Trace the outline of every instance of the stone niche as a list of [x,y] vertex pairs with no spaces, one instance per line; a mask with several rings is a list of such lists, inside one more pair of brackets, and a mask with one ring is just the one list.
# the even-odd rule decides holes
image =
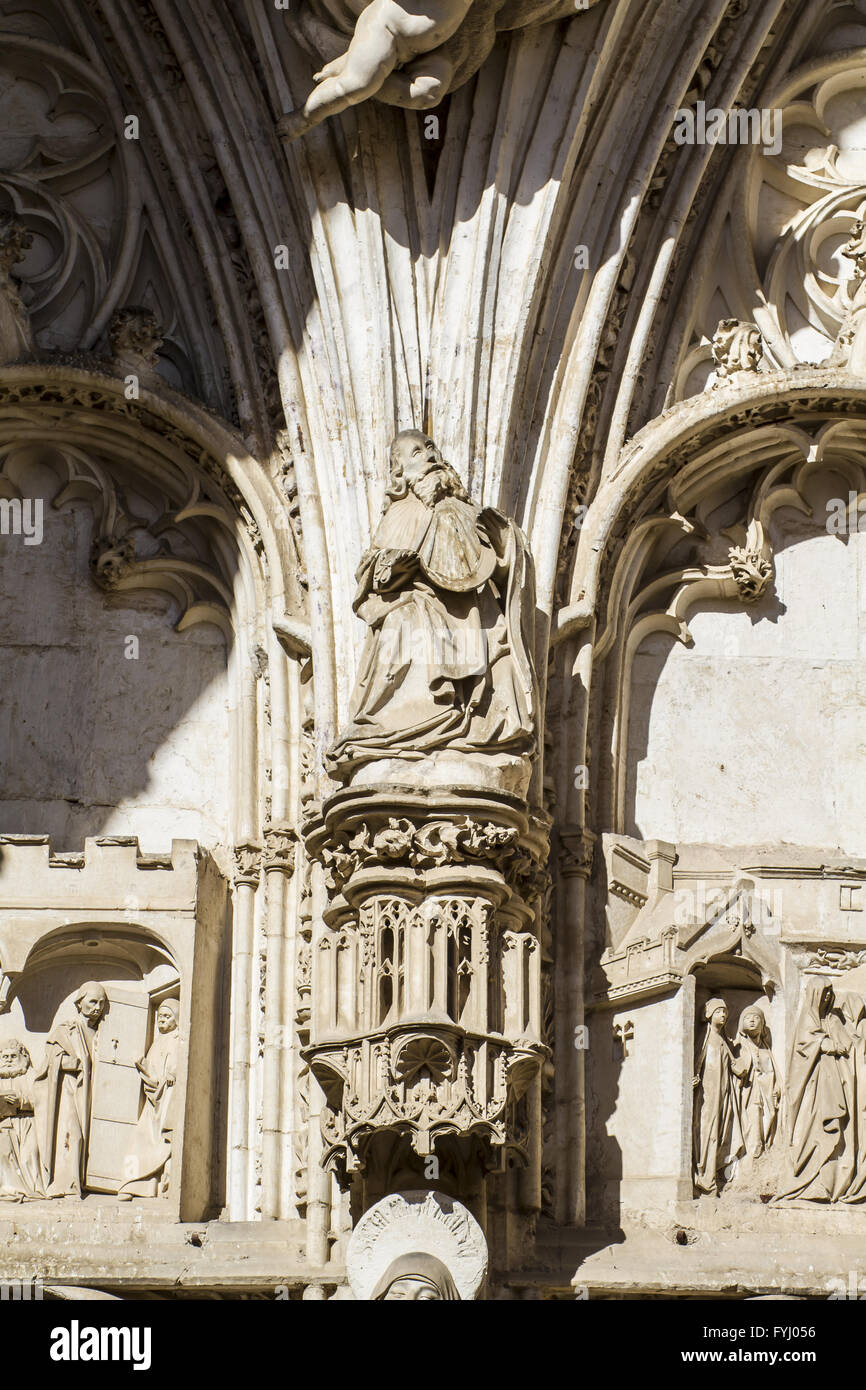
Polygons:
[[[866,861],[805,848],[689,845],[605,835],[606,941],[588,980],[590,1097],[588,1160],[590,1213],[610,1219],[623,1213],[668,1214],[692,1201],[709,1213],[709,1199],[774,1209],[805,1201],[822,1206],[837,1228],[862,1217],[866,1186],[861,1138],[866,1024]],[[826,1147],[823,1163],[810,1158],[813,1132]]]
[[25,1204],[54,1198],[51,1204],[129,1202],[188,1222],[213,1214],[216,1180],[215,1152],[220,1034],[220,974],[226,910],[226,885],[213,860],[193,841],[173,840],[170,855],[142,854],[136,838],[88,838],[83,853],[53,854],[47,837],[3,836],[0,845],[0,1197]]

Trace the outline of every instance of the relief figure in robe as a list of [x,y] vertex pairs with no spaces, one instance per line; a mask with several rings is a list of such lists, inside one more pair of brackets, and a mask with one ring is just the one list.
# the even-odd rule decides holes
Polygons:
[[836,984],[834,991],[837,1007],[844,1020],[849,1040],[848,1055],[843,1061],[843,1075],[849,1112],[851,1119],[845,1135],[846,1147],[846,1161],[840,1182],[840,1200],[852,1203],[866,1202],[866,1001],[858,989],[852,989],[844,978]]
[[117,1194],[121,1200],[130,1200],[135,1196],[153,1197],[168,1191],[173,1137],[176,1122],[175,1103],[179,1045],[178,1027],[180,1008],[177,998],[167,998],[159,1004],[156,1017],[157,1034],[146,1055],[135,1062],[141,1078],[144,1106],[134,1131],[125,1167],[126,1179]]
[[779,1192],[779,1200],[797,1198],[826,1202],[835,1201],[851,1183],[853,1171],[853,1152],[849,1137],[852,1120],[852,1070],[849,1060],[852,1038],[835,1003],[833,985],[824,978],[809,978],[798,1021],[787,1082],[789,1141],[786,1170]]
[[780,1081],[769,1043],[765,1016],[757,1005],[750,1005],[742,1012],[736,1039],[738,1045],[737,1068],[739,1095],[739,1107],[745,1154],[743,1163],[749,1166],[769,1149],[776,1135],[781,1095]]
[[0,1043],[0,1199],[10,1201],[35,1200],[45,1196],[40,1163],[34,1114],[33,1071],[30,1055],[26,1047],[17,1038]]
[[438,750],[479,754],[505,761],[535,752],[538,699],[532,660],[534,613],[532,569],[524,536],[515,523],[493,509],[476,507],[432,440],[418,430],[402,431],[392,443],[388,502],[371,547],[359,565],[354,609],[369,627],[354,688],[349,723],[329,751],[325,764],[333,777],[344,781],[362,764],[381,759],[425,760]]
[[35,1079],[36,1118],[46,1195],[50,1197],[83,1196],[91,1118],[93,1060],[99,1026],[108,1009],[108,998],[103,985],[92,981],[82,985],[74,999],[75,1016],[72,1020],[56,1023],[46,1039],[44,1064]]
[[725,1032],[728,1014],[727,1006],[721,998],[712,998],[706,1004],[704,1014],[707,1025],[694,1074],[694,1183],[699,1193],[718,1194],[727,1179],[726,1171],[744,1151],[744,1145],[735,1079],[747,1063],[736,1058]]

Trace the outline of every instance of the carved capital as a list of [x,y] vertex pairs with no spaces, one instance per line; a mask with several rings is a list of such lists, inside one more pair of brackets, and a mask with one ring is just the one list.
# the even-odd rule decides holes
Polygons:
[[233,881],[236,886],[242,885],[257,886],[259,881],[262,863],[262,846],[252,843],[244,843],[233,847]]
[[558,869],[562,877],[576,877],[590,878],[592,871],[596,835],[585,827],[567,827],[558,831]]
[[298,834],[291,826],[270,826],[265,829],[263,865],[266,872],[278,871],[290,875],[294,874]]
[[402,865],[420,872],[430,869],[474,864],[492,867],[523,897],[530,898],[543,891],[547,878],[547,869],[521,842],[520,831],[515,827],[501,826],[492,821],[477,822],[465,817],[432,821],[417,827],[405,818],[389,817],[384,825],[363,824],[351,838],[324,850],[323,856],[333,887],[340,888],[361,868],[369,866]]

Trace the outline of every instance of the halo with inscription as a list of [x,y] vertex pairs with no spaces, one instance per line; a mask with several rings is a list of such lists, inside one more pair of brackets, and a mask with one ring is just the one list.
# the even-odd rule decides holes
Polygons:
[[462,1301],[470,1301],[475,1298],[487,1270],[487,1244],[481,1228],[469,1211],[458,1201],[439,1192],[414,1190],[388,1195],[368,1210],[353,1231],[347,1250],[347,1276],[357,1300],[367,1301],[390,1265],[401,1256],[416,1252],[433,1255],[449,1269]]

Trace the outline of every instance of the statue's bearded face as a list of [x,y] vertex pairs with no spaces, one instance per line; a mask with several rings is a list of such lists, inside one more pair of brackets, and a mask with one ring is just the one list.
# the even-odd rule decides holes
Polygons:
[[0,1077],[5,1079],[21,1075],[27,1071],[29,1064],[29,1057],[24,1049],[16,1045],[4,1045],[0,1050]]
[[442,463],[442,456],[434,441],[422,432],[413,430],[402,433],[394,443],[393,462],[396,471],[411,484],[430,468]]
[[427,506],[433,508],[442,498],[453,495],[455,491],[454,481],[446,465],[435,467],[410,483],[411,489],[419,499]]
[[408,489],[431,510],[443,498],[454,495],[466,501],[466,493],[455,470],[444,460],[440,450],[432,439],[421,431],[409,430],[401,433],[394,441],[391,452],[391,475],[388,496],[392,498],[405,496]]

